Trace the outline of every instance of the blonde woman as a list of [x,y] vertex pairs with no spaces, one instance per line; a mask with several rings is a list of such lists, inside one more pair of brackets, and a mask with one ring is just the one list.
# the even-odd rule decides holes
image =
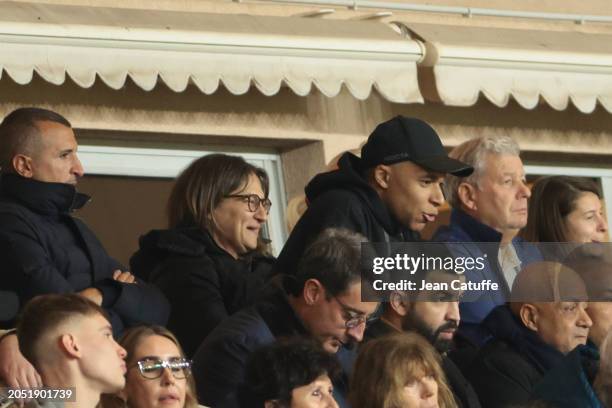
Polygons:
[[355,367],[351,383],[351,389],[350,400],[352,408],[457,408],[456,403],[448,386],[441,367],[439,354],[435,350],[424,338],[415,333],[397,333],[370,341],[361,348]]
[[119,395],[104,395],[102,401],[101,408],[195,408],[200,407],[197,402],[194,380],[191,375],[191,361],[186,358],[175,336],[165,328],[158,326],[141,326],[127,330],[118,343],[127,351],[127,361],[126,386]]

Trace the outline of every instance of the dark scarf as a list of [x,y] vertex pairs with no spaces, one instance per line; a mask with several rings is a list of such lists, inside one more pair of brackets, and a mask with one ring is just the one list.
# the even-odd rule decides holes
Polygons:
[[492,310],[491,312],[482,323],[493,335],[495,339],[504,341],[531,363],[542,373],[547,371],[559,363],[563,360],[564,355],[553,347],[543,342],[537,334],[537,333],[525,327],[511,311],[507,305],[501,305]]

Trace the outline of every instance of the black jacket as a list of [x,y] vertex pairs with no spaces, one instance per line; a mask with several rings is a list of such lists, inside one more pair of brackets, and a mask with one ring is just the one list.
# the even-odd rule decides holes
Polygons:
[[[472,386],[452,360],[445,355],[441,356],[442,368],[445,374],[447,382],[455,398],[458,408],[480,408],[481,404]],[[364,342],[390,334],[398,332],[395,328],[380,319],[368,326],[364,335]]]
[[124,268],[108,255],[92,231],[80,220],[71,215],[72,211],[80,208],[89,200],[88,196],[76,192],[75,187],[69,184],[41,182],[8,174],[0,178],[0,258],[2,262],[2,278],[0,282],[0,289],[13,291],[19,295],[21,306],[34,296],[47,293],[66,293],[79,291],[91,287],[97,287],[103,294],[103,307],[109,312],[115,333],[120,333],[123,327],[141,324],[166,324],[170,305],[158,289],[143,282],[132,284],[121,283],[112,279],[113,270]]
[[493,340],[489,341],[480,351],[476,358],[464,372],[474,387],[480,399],[481,404],[486,407],[500,408],[527,403],[535,385],[540,381],[546,372],[561,362],[563,358],[562,353],[545,343],[532,331],[522,325],[505,304],[494,309],[482,323],[493,333]]
[[345,153],[338,161],[339,170],[318,174],[307,185],[305,191],[309,206],[292,231],[277,260],[274,270],[279,273],[293,273],[296,263],[307,246],[325,229],[331,227],[343,227],[362,234],[371,242],[403,242],[418,241],[418,234],[401,225],[392,215],[377,193],[367,182],[361,174],[360,165],[360,159],[351,153]]
[[[275,287],[266,291],[266,296],[254,305],[231,316],[214,329],[199,348],[194,357],[193,373],[197,386],[197,394],[201,404],[217,408],[234,408],[239,406],[238,392],[244,380],[246,364],[251,353],[260,347],[273,343],[276,339],[300,336],[310,336],[290,305],[282,289]],[[337,354],[345,374],[334,383],[334,395],[341,408],[346,406],[345,398],[348,387],[348,375],[355,357],[355,351],[341,348]]]
[[240,260],[235,259],[215,243],[209,233],[198,227],[193,226],[166,230],[154,230],[140,238],[140,249],[130,260],[132,271],[138,276],[145,277],[160,288],[169,300],[172,307],[168,324],[168,328],[176,334],[187,355],[192,356],[207,335],[226,317],[253,303],[269,276],[274,259],[258,255],[250,256]]

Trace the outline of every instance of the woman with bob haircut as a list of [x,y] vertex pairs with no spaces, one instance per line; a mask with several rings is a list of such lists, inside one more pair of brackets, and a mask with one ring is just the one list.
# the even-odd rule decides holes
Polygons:
[[447,384],[441,365],[439,353],[421,336],[415,333],[407,332],[402,332],[378,338],[370,341],[361,347],[354,369],[351,383],[349,400],[352,408],[456,408],[457,404]]
[[151,231],[140,238],[140,249],[130,260],[132,271],[137,275],[157,285],[167,297],[171,305],[171,311],[167,327],[176,334],[188,356],[192,356],[205,337],[227,316],[253,303],[255,297],[268,279],[274,259],[266,254],[260,232],[266,221],[272,204],[269,199],[269,181],[265,171],[248,163],[241,157],[222,154],[211,154],[195,160],[179,175],[169,197],[167,208],[169,229]]
[[282,339],[275,343],[258,349],[251,355],[247,364],[245,379],[245,384],[238,393],[241,408],[337,408],[338,406],[333,396],[333,387],[332,383],[340,374],[340,366],[335,356],[327,352],[315,341],[311,339],[295,338],[293,339]]
[[563,176],[553,176],[539,178],[532,186],[528,217],[528,222],[523,233],[524,238],[531,242],[571,242],[580,243],[601,242],[606,241],[607,223],[603,215],[602,198],[601,190],[594,181],[586,178]]
[[175,336],[165,328],[158,326],[137,326],[126,331],[118,342],[127,352],[126,364],[127,368],[125,388],[117,395],[104,395],[100,404],[101,408],[156,408],[160,407],[175,408],[195,408],[200,407],[197,402],[194,380],[191,375],[191,361],[186,358]]

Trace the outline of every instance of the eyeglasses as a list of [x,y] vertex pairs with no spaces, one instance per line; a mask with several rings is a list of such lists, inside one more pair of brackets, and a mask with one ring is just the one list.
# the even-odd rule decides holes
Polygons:
[[248,205],[249,211],[256,212],[259,208],[261,204],[268,215],[272,204],[271,200],[268,198],[261,198],[255,194],[234,194],[232,195],[228,195],[225,197],[232,198],[239,198],[247,201]]
[[336,301],[342,308],[345,321],[345,327],[349,329],[356,327],[364,323],[367,325],[371,324],[379,318],[379,314],[376,312],[368,316],[363,314],[356,314],[350,307],[339,300],[336,296],[332,296]]
[[138,361],[132,367],[138,367],[140,373],[144,378],[151,379],[156,379],[162,376],[164,369],[169,368],[175,379],[183,379],[191,375],[191,361],[185,358],[176,357],[168,360],[164,360],[157,358],[148,357]]

